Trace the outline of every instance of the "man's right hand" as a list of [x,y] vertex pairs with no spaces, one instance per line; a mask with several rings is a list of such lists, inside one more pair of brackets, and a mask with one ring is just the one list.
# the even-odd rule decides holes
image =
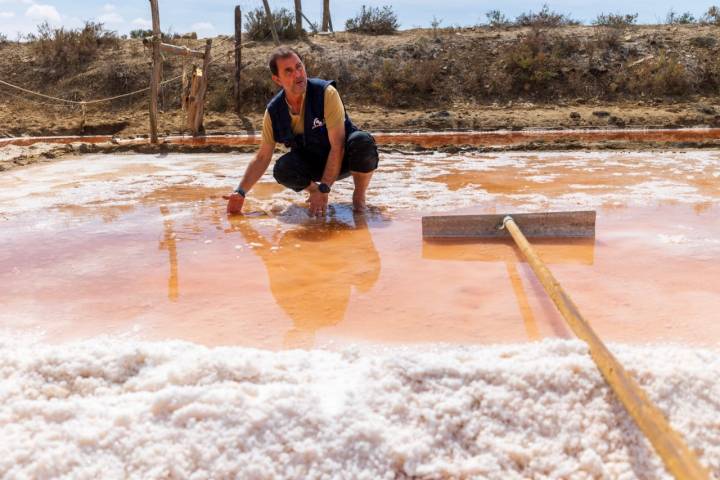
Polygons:
[[222,198],[228,200],[227,209],[227,214],[240,214],[244,203],[245,197],[237,193],[233,193],[229,195],[224,195]]

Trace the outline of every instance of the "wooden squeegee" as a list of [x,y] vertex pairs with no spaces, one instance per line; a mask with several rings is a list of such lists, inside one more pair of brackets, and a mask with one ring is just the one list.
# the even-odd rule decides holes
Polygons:
[[[527,213],[510,215],[527,238],[594,238],[596,211],[571,211],[565,212]],[[509,238],[510,234],[503,226],[503,219],[509,215],[493,214],[486,215],[468,215],[426,216],[422,218],[422,230],[424,238],[445,238],[449,237],[464,238]]]
[[551,212],[532,214],[496,215],[427,216],[422,218],[423,237],[430,238],[455,237],[494,238],[511,237],[527,260],[538,279],[576,336],[588,344],[591,356],[604,378],[631,417],[650,442],[663,461],[667,470],[677,479],[709,479],[709,474],[678,432],[673,429],[661,410],[653,403],[645,392],[606,347],[529,243],[526,236],[547,238],[556,237],[595,237],[595,211],[577,211],[573,212]]

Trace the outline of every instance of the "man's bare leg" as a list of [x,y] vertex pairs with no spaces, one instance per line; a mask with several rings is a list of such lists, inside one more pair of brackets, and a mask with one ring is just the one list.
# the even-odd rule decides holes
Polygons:
[[367,173],[356,172],[352,172],[353,179],[355,187],[353,194],[353,209],[357,212],[362,212],[367,209],[366,202],[366,192],[370,182],[373,173],[372,171]]

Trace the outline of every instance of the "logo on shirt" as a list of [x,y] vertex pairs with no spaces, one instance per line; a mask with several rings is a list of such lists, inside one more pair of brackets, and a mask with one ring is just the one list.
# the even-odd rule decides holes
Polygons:
[[314,129],[322,127],[324,125],[323,121],[317,118],[314,118],[313,123],[312,129]]

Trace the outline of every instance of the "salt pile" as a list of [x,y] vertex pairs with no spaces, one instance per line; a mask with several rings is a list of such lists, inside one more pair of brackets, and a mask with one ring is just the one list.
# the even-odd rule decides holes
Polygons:
[[[645,440],[607,388],[581,342],[556,340],[529,344],[480,347],[445,346],[272,352],[234,347],[210,348],[179,342],[147,343],[109,338],[54,346],[0,335],[0,473],[5,478],[339,478],[480,478],[503,479],[540,478],[670,478]],[[720,473],[720,357],[716,351],[672,346],[643,347],[610,346],[717,477]]]

